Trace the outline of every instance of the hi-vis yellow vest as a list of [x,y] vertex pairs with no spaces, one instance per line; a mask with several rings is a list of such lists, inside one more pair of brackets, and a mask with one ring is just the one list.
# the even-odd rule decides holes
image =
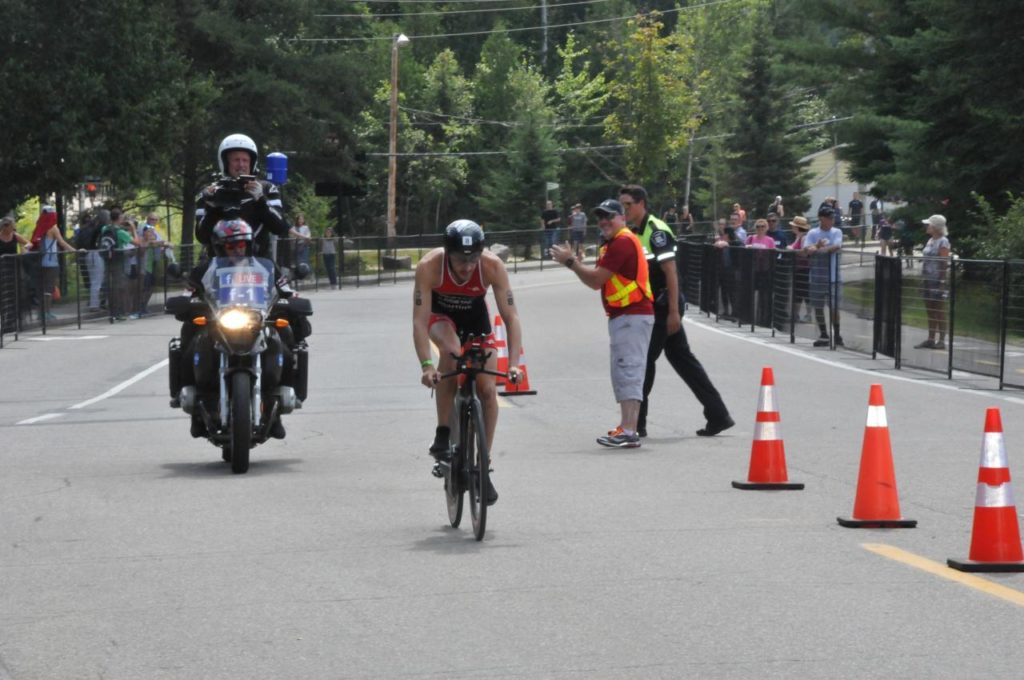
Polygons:
[[[623,308],[641,301],[645,298],[653,299],[649,278],[649,272],[643,246],[638,237],[627,228],[623,228],[613,236],[613,239],[624,238],[631,241],[636,252],[637,258],[637,278],[633,281],[616,273],[604,284],[603,291],[604,298],[609,307],[616,308]],[[607,244],[601,248],[602,255],[607,248]]]

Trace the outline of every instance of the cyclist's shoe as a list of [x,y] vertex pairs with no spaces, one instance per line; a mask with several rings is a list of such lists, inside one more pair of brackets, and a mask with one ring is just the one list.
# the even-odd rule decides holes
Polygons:
[[822,334],[819,338],[812,343],[814,347],[825,347],[829,346],[830,342],[829,336],[826,334]]
[[442,462],[449,461],[451,457],[449,440],[450,432],[449,427],[437,427],[434,441],[430,447],[429,452],[437,461]]
[[641,446],[639,437],[636,433],[628,434],[623,431],[615,435],[608,435],[597,438],[597,443],[607,447],[618,448],[636,448]]
[[486,505],[491,506],[497,502],[498,498],[498,494],[493,485],[491,481],[490,475],[488,475],[487,483],[487,487],[485,493],[485,497]]
[[441,462],[435,462],[432,468],[431,473],[434,477],[439,478],[444,478],[444,472],[441,467]]

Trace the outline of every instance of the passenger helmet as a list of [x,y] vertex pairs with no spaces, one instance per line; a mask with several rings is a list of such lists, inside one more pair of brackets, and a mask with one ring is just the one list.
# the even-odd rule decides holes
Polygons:
[[476,223],[467,219],[453,221],[446,229],[444,240],[444,248],[447,253],[460,253],[466,255],[470,255],[482,252],[485,240],[484,233],[481,227]]
[[247,135],[236,133],[225,137],[220,144],[218,152],[218,161],[220,170],[222,174],[226,174],[225,166],[226,166],[225,156],[227,151],[239,149],[249,151],[251,158],[251,163],[250,172],[255,175],[257,170],[258,160],[258,149],[255,142]]
[[212,243],[215,254],[224,257],[227,253],[227,243],[245,242],[245,255],[251,255],[252,251],[253,230],[248,223],[241,219],[220,220],[214,227],[212,238]]

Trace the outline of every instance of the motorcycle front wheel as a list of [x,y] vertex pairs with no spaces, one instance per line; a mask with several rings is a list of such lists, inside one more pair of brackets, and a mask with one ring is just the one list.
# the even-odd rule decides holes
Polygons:
[[251,375],[244,371],[239,371],[232,375],[230,405],[231,469],[234,474],[243,474],[247,472],[249,465],[252,431],[251,398]]

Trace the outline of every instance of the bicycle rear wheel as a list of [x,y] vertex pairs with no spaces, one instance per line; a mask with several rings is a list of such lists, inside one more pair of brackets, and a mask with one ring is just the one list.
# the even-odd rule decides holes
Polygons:
[[485,535],[487,513],[486,490],[488,486],[489,461],[484,424],[480,406],[478,401],[472,411],[467,423],[466,434],[464,447],[468,481],[471,514],[474,534],[477,541],[481,541]]

